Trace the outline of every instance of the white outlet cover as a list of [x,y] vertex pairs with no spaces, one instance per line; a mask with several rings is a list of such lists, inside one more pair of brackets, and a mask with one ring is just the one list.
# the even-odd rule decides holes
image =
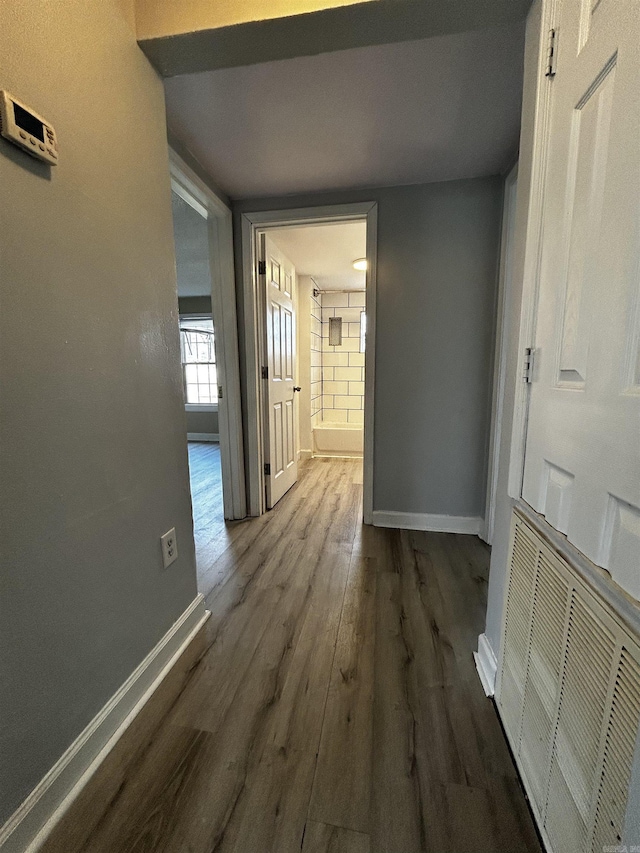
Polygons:
[[166,568],[172,564],[178,557],[178,551],[176,533],[175,528],[172,528],[160,537],[164,568]]

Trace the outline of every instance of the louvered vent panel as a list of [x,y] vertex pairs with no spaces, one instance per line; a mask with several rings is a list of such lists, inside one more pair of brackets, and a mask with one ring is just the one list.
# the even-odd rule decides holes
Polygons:
[[593,853],[600,853],[606,847],[615,847],[621,844],[628,787],[640,717],[640,668],[637,650],[635,659],[627,648],[623,648],[616,674],[614,693],[607,726],[603,764],[598,791],[595,821],[595,832],[592,847]]
[[550,757],[560,682],[560,676],[564,645],[565,623],[568,600],[569,587],[563,576],[560,568],[541,552],[538,559],[531,636],[531,647],[525,694],[521,739],[522,764],[530,780],[533,797],[540,812],[544,809]]
[[553,733],[553,719],[549,717],[536,690],[528,683],[526,690],[522,725],[521,748],[521,759],[523,770],[529,779],[531,787],[531,793],[539,812],[543,811],[545,805],[549,766],[550,743]]
[[575,799],[557,762],[555,752],[552,760],[549,786],[553,793],[549,800],[547,811],[547,823],[545,827],[552,849],[556,853],[585,853],[587,841],[587,827],[584,818],[576,804]]
[[[582,819],[586,835],[599,755],[600,735],[602,730],[615,645],[613,635],[588,608],[575,591],[571,602],[566,653],[552,763],[552,775],[548,793],[548,804],[545,825],[550,837],[559,850],[572,844],[571,838],[566,835],[567,823],[562,813],[557,810],[556,803],[559,793],[557,770],[563,777],[562,794],[566,786]],[[580,850],[586,849],[582,840]]]
[[503,649],[496,699],[541,830],[549,849],[557,853],[600,853],[604,847],[619,845],[625,816],[629,782],[640,718],[640,648],[603,599],[596,599],[576,570],[554,552],[522,516],[515,512],[512,539]]
[[528,657],[529,637],[533,588],[538,554],[536,546],[525,532],[524,525],[516,524],[513,537],[509,585],[505,629],[505,653],[503,660],[500,695],[502,703],[506,710],[505,717],[505,725],[514,746],[518,740]]

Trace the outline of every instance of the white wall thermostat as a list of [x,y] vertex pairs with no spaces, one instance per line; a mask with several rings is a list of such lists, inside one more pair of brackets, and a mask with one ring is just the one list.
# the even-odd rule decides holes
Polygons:
[[54,165],[58,163],[58,149],[55,131],[49,123],[31,109],[4,90],[0,90],[0,134],[34,157]]

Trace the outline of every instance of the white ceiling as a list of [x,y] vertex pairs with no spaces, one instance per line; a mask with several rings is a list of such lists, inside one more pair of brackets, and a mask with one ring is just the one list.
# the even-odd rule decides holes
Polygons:
[[269,230],[269,235],[284,254],[293,264],[298,275],[312,275],[320,290],[365,290],[365,273],[354,269],[352,265],[353,261],[366,255],[366,223],[362,221],[345,223],[299,226],[293,226]]
[[500,172],[516,152],[520,118],[524,25],[520,23],[414,41],[354,49],[165,79],[168,127],[233,199],[332,189],[398,185],[482,176]]
[[175,247],[178,296],[211,296],[207,224],[206,220],[181,198],[172,192],[172,207]]

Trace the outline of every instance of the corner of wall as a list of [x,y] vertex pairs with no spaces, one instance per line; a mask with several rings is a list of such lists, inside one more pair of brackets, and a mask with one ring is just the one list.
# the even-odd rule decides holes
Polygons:
[[507,569],[508,549],[513,501],[509,494],[509,483],[513,438],[512,434],[516,402],[517,370],[519,355],[523,289],[526,273],[527,235],[531,201],[532,182],[535,170],[534,151],[538,94],[538,71],[542,48],[543,28],[541,0],[534,0],[527,19],[521,132],[519,153],[512,283],[509,309],[504,318],[509,327],[506,335],[507,361],[496,495],[496,501],[485,632],[497,656],[500,652]]

